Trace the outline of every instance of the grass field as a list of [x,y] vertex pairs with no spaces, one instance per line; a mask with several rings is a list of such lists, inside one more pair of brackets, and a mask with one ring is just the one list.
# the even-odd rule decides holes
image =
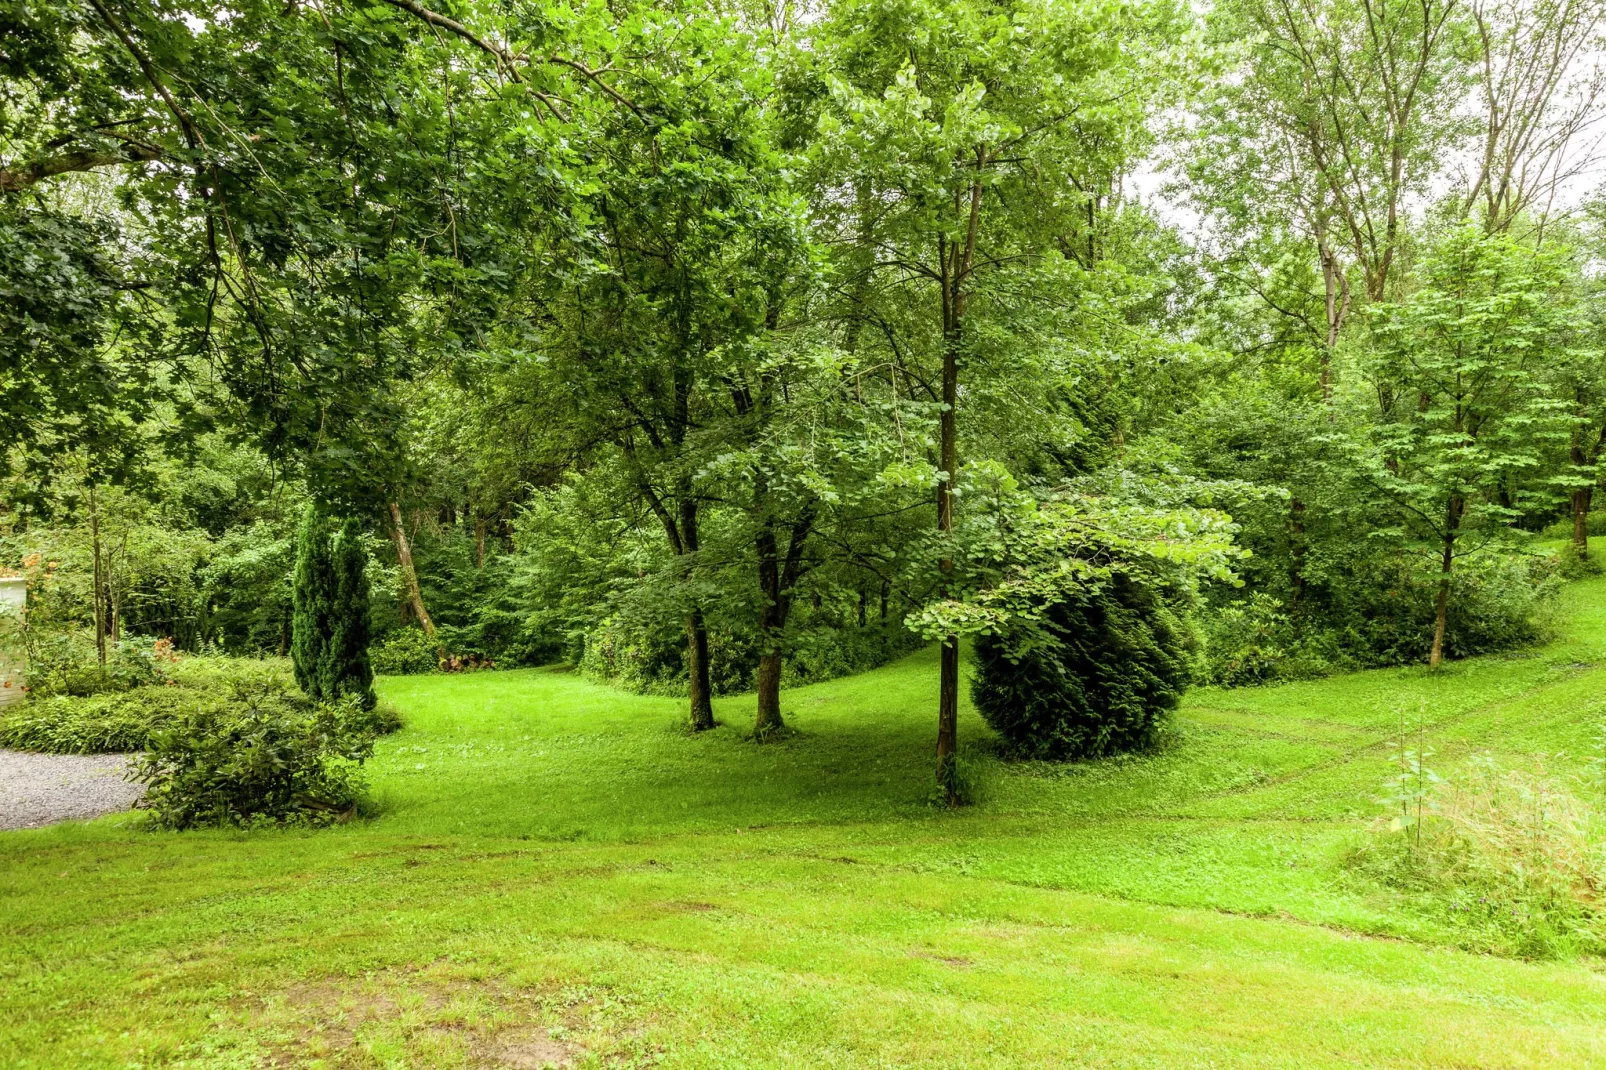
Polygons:
[[[1567,588],[1556,642],[1518,656],[1362,674],[1273,688],[1192,693],[1168,748],[1145,758],[1060,767],[978,760],[982,802],[954,813],[928,807],[936,660],[924,653],[873,673],[786,693],[784,707],[798,734],[777,745],[745,741],[751,697],[715,704],[728,726],[692,739],[676,731],[678,701],[621,694],[555,670],[385,679],[382,693],[406,714],[407,728],[382,742],[371,770],[380,816],[331,831],[149,834],[122,817],[0,836],[0,1067],[192,1066],[1139,1067],[1577,1067],[1606,1065],[1606,975],[1599,960],[1528,962],[1465,952],[1451,923],[1345,871],[1341,858],[1371,824],[1401,710],[1425,720],[1443,772],[1478,750],[1564,770],[1588,752],[1606,709],[1606,579]],[[961,736],[976,741],[986,731],[967,708]]]

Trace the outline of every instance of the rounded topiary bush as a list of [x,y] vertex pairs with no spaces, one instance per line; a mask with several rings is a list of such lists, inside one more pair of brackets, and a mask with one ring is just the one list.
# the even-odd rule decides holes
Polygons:
[[1152,587],[1119,572],[1101,589],[1078,593],[1050,607],[1029,638],[1024,627],[1011,634],[980,637],[975,644],[976,670],[971,693],[978,711],[1002,737],[1008,750],[1022,757],[1057,760],[1096,757],[1152,746],[1166,714],[1177,705],[1189,681],[1193,636]]

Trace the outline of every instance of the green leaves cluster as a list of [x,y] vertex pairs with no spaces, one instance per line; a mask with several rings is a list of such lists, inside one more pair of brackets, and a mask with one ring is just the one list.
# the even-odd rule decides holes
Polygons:
[[291,654],[297,686],[314,701],[352,700],[362,709],[372,709],[376,700],[372,687],[373,673],[369,660],[369,588],[366,576],[367,554],[362,544],[360,524],[348,518],[332,539],[327,518],[314,506],[308,506],[298,531],[294,571]]

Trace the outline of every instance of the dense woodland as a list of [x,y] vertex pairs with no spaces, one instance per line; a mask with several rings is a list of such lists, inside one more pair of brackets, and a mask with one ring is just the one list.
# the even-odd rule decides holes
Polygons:
[[1596,192],[1606,4],[1568,0],[1220,0],[1201,10],[1163,0],[887,0],[557,5],[445,0],[10,0],[0,18],[0,565],[29,577],[38,657],[114,659],[120,642],[271,656],[291,653],[296,534],[310,503],[344,524],[339,545],[367,557],[374,670],[392,673],[567,663],[630,688],[686,696],[690,727],[713,725],[712,695],[752,691],[758,738],[785,730],[781,687],[870,668],[929,641],[941,644],[938,769],[954,755],[961,649],[977,651],[979,702],[1018,712],[1048,692],[1066,709],[1139,711],[1118,726],[1024,734],[1026,752],[1057,757],[1141,745],[1188,681],[1231,685],[1473,655],[1537,639],[1561,574],[1584,571],[1606,423],[1606,197]]

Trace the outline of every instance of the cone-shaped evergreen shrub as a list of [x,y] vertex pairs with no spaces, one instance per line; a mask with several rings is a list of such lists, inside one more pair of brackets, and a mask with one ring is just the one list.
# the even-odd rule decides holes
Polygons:
[[334,598],[331,546],[327,521],[317,507],[309,504],[298,530],[292,588],[292,634],[291,653],[296,683],[308,697],[317,700],[324,697],[321,667],[325,657],[331,629],[329,616]]
[[1177,705],[1188,683],[1191,634],[1150,586],[1119,572],[1102,589],[1080,593],[1051,607],[1029,642],[1024,629],[1013,634],[980,637],[975,644],[976,671],[971,691],[977,709],[1016,755],[1038,759],[1089,758],[1151,746],[1166,713]]
[[366,574],[366,555],[362,545],[360,524],[348,518],[332,544],[332,599],[328,618],[330,630],[320,669],[321,692],[326,699],[355,696],[364,709],[372,709],[376,699],[372,688],[373,672],[370,663],[369,586]]

